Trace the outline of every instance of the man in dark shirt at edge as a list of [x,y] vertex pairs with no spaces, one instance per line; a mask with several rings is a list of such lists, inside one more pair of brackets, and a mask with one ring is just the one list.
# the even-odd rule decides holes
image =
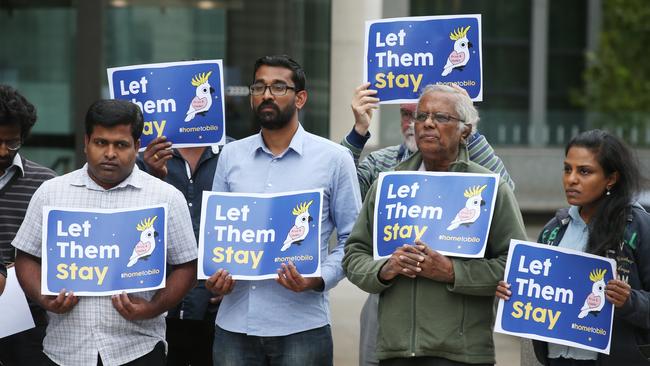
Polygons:
[[[171,148],[172,142],[168,141],[164,135],[153,140],[138,157],[137,164],[140,169],[165,181],[181,191],[187,202],[191,215],[194,233],[198,244],[199,238],[202,192],[211,190],[219,154],[219,147],[215,145],[206,147]],[[212,351],[215,319],[220,297],[215,297],[207,290],[203,281],[200,282],[186,295],[177,307],[169,311],[166,320],[167,327],[166,338],[168,345],[167,366],[212,366]],[[230,137],[226,137],[226,143],[233,141]]]
[[[51,170],[21,156],[18,151],[28,136],[37,119],[35,107],[23,96],[12,87],[0,84],[0,212],[0,264],[11,265],[15,260],[15,250],[11,243],[24,218],[28,204],[34,192],[45,181],[54,177],[55,173]],[[46,311],[32,301],[28,300],[30,310],[36,326],[31,329],[0,339],[0,364],[7,366],[16,365],[41,365],[48,361],[43,351],[42,344],[47,324],[47,318]]]

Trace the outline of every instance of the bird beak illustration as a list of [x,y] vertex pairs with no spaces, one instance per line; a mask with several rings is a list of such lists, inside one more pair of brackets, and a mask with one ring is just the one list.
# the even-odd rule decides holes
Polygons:
[[310,215],[308,218],[308,222],[312,222],[313,220],[313,219]]
[[214,94],[215,90],[213,87],[210,87],[210,93],[213,94]]
[[159,235],[160,234],[156,231],[154,231],[154,237],[158,237]]
[[487,203],[483,200],[482,199],[480,205],[483,206]]
[[473,47],[473,44],[470,42],[468,42],[468,47],[471,48]]

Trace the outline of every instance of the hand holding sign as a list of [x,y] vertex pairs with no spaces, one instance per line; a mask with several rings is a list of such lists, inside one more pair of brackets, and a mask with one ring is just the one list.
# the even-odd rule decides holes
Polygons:
[[447,283],[453,283],[455,278],[452,260],[447,257],[430,248],[420,240],[416,240],[416,248],[424,255],[424,259],[421,265],[422,271],[419,275],[435,281]]
[[163,179],[167,176],[168,171],[166,165],[168,160],[172,159],[173,153],[171,149],[172,143],[168,141],[165,136],[160,136],[151,141],[146,148],[143,155],[144,161],[150,173],[158,178]]
[[39,302],[42,307],[48,311],[58,314],[63,314],[71,311],[78,302],[79,298],[75,296],[72,291],[66,294],[66,290],[62,289],[57,296],[52,296],[42,295]]
[[613,279],[608,282],[606,288],[606,299],[613,304],[618,308],[622,307],[627,301],[630,295],[631,289],[630,285],[623,281],[617,279]]
[[389,281],[401,274],[410,278],[415,278],[418,272],[421,272],[420,263],[424,261],[424,256],[420,251],[410,244],[404,244],[396,249],[382,267],[379,275],[381,280],[385,281]]
[[284,287],[295,292],[301,292],[313,289],[321,292],[325,285],[322,277],[303,277],[297,270],[295,266],[292,262],[287,263],[289,264],[281,263],[281,269],[277,269],[278,275],[276,282]]
[[235,281],[227,270],[220,269],[207,279],[205,284],[207,289],[214,294],[219,295],[226,295],[230,293],[233,289],[235,285]]
[[130,321],[150,319],[158,315],[153,308],[152,304],[148,301],[142,298],[135,296],[130,296],[124,292],[120,294],[112,295],[112,302],[114,307],[122,317]]
[[355,121],[354,128],[359,135],[365,136],[369,128],[373,112],[374,109],[378,109],[378,104],[380,100],[374,96],[378,93],[376,90],[369,89],[370,83],[366,82],[355,89],[355,92],[352,99],[351,106]]

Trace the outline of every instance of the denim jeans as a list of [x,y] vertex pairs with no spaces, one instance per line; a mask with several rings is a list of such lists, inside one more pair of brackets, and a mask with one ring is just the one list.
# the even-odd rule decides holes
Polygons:
[[332,366],[333,362],[333,346],[330,325],[286,336],[268,337],[249,336],[245,334],[229,332],[216,326],[213,353],[214,366],[295,366],[299,365]]

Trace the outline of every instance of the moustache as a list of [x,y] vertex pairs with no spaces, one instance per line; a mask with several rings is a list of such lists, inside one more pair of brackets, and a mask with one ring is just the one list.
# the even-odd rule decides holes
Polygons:
[[257,107],[257,113],[261,113],[261,110],[266,107],[272,107],[275,112],[280,113],[280,109],[279,108],[274,102],[270,100],[267,100],[263,102]]

